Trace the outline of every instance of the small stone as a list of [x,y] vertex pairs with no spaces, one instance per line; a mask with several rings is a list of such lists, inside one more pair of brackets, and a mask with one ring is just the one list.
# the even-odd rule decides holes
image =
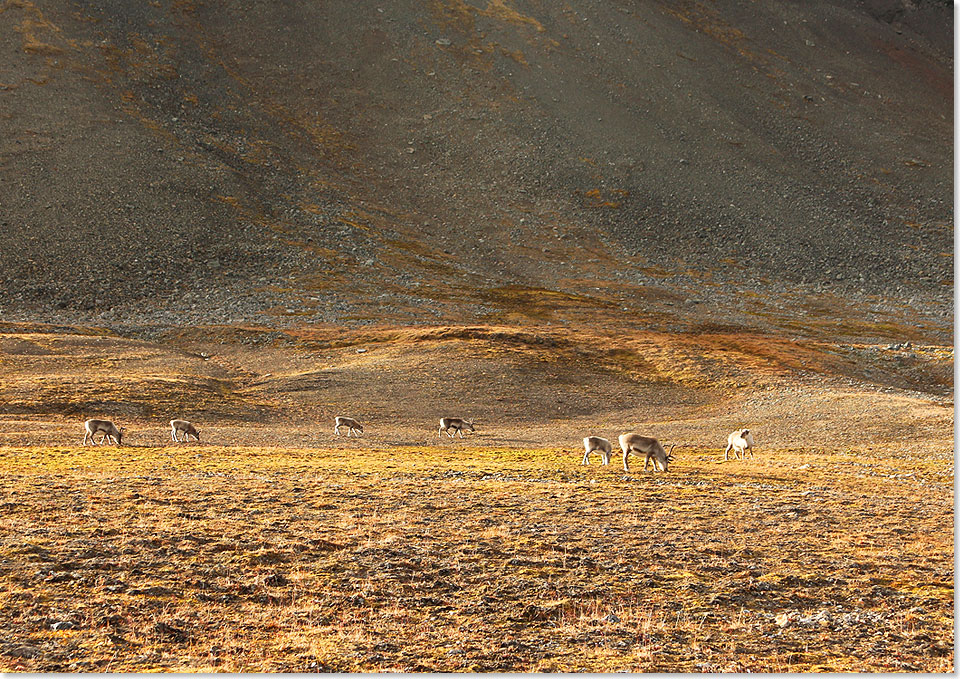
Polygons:
[[264,578],[263,584],[272,587],[283,587],[289,584],[289,580],[281,573],[274,573]]
[[23,645],[6,652],[6,655],[17,658],[33,658],[41,654],[41,650],[35,646]]
[[[127,591],[127,594],[133,596],[137,595],[141,596],[162,597],[173,595],[173,591],[168,588],[160,586],[150,586],[152,587],[132,589]],[[131,458],[131,462],[137,460],[137,458]]]
[[157,635],[163,639],[178,642],[185,642],[188,638],[188,634],[183,630],[163,621],[161,621],[154,625],[153,630]]
[[606,616],[602,620],[609,623],[614,624],[621,622],[621,620],[615,613],[611,613]]

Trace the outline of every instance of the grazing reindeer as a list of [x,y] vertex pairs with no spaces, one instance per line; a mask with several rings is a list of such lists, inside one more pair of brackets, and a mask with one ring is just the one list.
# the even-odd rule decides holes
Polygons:
[[666,472],[668,468],[668,463],[674,459],[671,453],[676,444],[672,445],[668,454],[658,440],[654,438],[641,436],[634,433],[628,433],[620,436],[619,441],[623,454],[624,471],[629,471],[628,464],[628,457],[631,452],[645,455],[644,471],[646,471],[649,462],[653,459],[653,471],[657,471],[658,462],[661,471]]
[[440,419],[440,424],[438,432],[438,438],[441,438],[441,433],[445,431],[449,437],[453,438],[456,435],[449,432],[452,430],[458,432],[461,438],[463,438],[463,428],[467,427],[471,432],[475,432],[475,428],[472,422],[459,418],[444,417]]
[[[95,445],[101,445],[112,438],[117,445],[121,445],[121,440],[124,427],[117,428],[111,421],[95,419],[89,419],[84,424],[85,428],[85,432],[82,445],[86,445],[88,435],[92,444]],[[95,440],[95,433],[103,433],[103,436],[99,444]]]
[[[170,420],[172,441],[181,442],[188,442],[190,434],[194,436],[199,443],[200,439],[200,432],[193,424],[187,421],[178,419]],[[178,432],[183,432],[183,439],[178,438]]]
[[338,437],[341,434],[339,430],[341,426],[347,427],[347,437],[350,437],[351,432],[354,432],[356,437],[363,432],[363,427],[358,421],[352,418],[344,416],[337,416],[335,419],[335,433]]
[[612,445],[608,440],[600,437],[593,436],[589,436],[583,439],[585,454],[583,458],[582,465],[589,465],[589,454],[594,451],[598,451],[601,454],[603,466],[609,464],[612,451]]
[[725,455],[724,459],[727,460],[730,450],[733,449],[736,459],[745,459],[746,451],[750,450],[750,457],[753,458],[753,448],[755,448],[755,442],[749,429],[742,429],[733,432],[728,435],[728,444],[725,450]]

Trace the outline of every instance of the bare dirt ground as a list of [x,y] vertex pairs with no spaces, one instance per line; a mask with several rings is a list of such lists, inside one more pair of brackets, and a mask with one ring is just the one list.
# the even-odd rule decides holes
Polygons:
[[[601,335],[504,326],[279,331],[229,328],[185,329],[149,343],[96,330],[7,325],[0,337],[2,416],[0,420],[0,467],[5,479],[0,527],[0,669],[7,671],[867,671],[953,671],[953,411],[946,389],[954,360],[949,346],[843,346],[730,333]],[[677,443],[669,472],[652,474],[633,458],[629,474],[615,455],[610,466],[581,466],[580,438],[632,430]],[[80,447],[83,418],[108,415],[126,427],[123,446]],[[753,459],[723,461],[725,434],[740,425],[753,427],[760,447]],[[454,413],[477,418],[477,432],[462,439],[437,438],[436,419]],[[171,445],[166,421],[182,415],[200,424],[202,444]],[[331,432],[335,414],[352,414],[366,425],[362,439],[335,438]]]

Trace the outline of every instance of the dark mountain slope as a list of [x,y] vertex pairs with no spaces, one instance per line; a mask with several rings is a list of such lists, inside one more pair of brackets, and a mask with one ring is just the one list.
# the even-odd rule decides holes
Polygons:
[[179,307],[188,321],[255,319],[274,305],[307,320],[472,318],[508,308],[505,292],[530,289],[584,294],[583,305],[675,312],[659,304],[667,297],[703,296],[724,316],[724,291],[761,290],[787,306],[828,286],[847,299],[899,301],[935,315],[948,313],[952,270],[952,6],[933,2],[836,2],[786,3],[447,1],[374,3],[66,2],[17,0],[0,6],[0,197],[4,234],[0,304],[5,313],[169,323]]

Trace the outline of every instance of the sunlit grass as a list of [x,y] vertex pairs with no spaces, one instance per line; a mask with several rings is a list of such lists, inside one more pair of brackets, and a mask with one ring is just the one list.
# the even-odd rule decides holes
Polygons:
[[[820,453],[818,465],[799,470],[809,451],[769,451],[752,461],[717,464],[715,453],[690,454],[668,474],[625,473],[615,465],[580,467],[578,456],[549,448],[512,449],[458,446],[374,448],[349,456],[339,450],[191,445],[175,447],[0,447],[0,465],[9,491],[3,519],[1,622],[38,655],[26,658],[0,657],[5,670],[222,671],[547,670],[752,671],[891,670],[901,661],[933,672],[950,670],[952,634],[952,487],[944,481],[919,486],[916,477],[860,479],[850,459],[922,475],[926,462],[919,457],[897,458],[892,450]],[[896,653],[851,657],[857,634],[887,630],[908,641]],[[61,617],[77,627],[53,632],[50,621]],[[918,491],[926,496],[924,514],[914,513]],[[796,620],[783,628],[773,618],[781,612]],[[813,618],[828,610],[835,630]],[[857,627],[858,615],[870,621],[870,630]]]

